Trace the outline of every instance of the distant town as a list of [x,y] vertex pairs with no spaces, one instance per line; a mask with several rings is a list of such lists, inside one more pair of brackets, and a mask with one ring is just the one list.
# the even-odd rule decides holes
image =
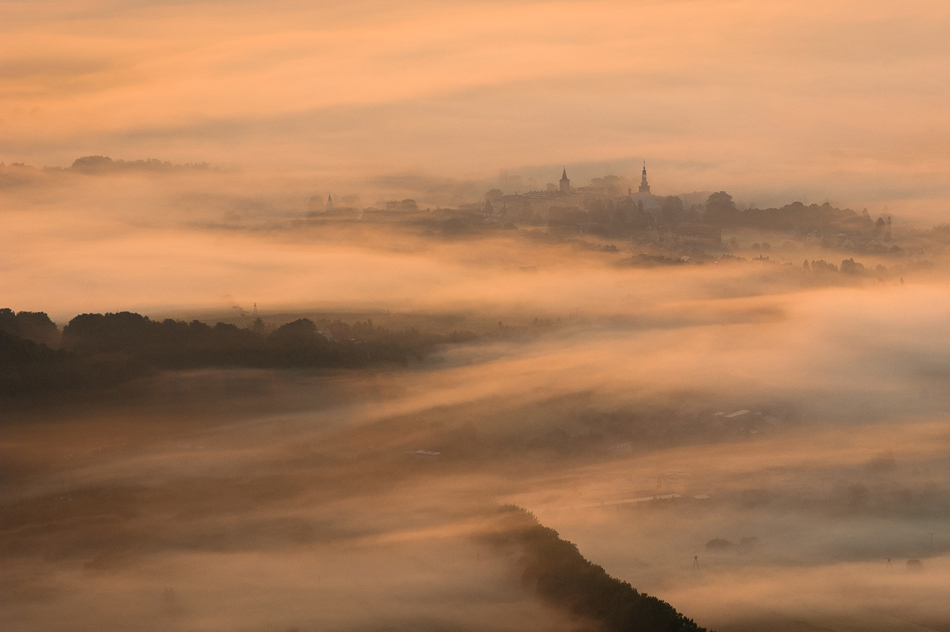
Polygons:
[[[560,179],[541,190],[508,194],[497,188],[487,191],[482,202],[461,204],[454,208],[421,208],[414,199],[390,200],[381,207],[360,208],[335,204],[332,195],[311,198],[304,225],[336,221],[397,222],[425,229],[428,234],[452,237],[483,234],[501,230],[537,228],[563,239],[578,238],[606,250],[620,250],[617,244],[640,253],[637,262],[646,265],[694,263],[741,258],[738,253],[767,262],[780,253],[791,259],[799,248],[822,248],[849,253],[887,257],[925,254],[921,248],[909,253],[897,241],[930,237],[941,243],[950,230],[939,225],[928,235],[913,234],[908,230],[897,236],[891,215],[872,217],[866,209],[859,212],[826,204],[791,203],[779,208],[740,208],[726,191],[663,196],[652,192],[645,163],[635,189],[631,180],[612,175],[593,179],[586,186],[574,186],[565,167],[561,172]],[[811,264],[806,259],[803,266],[809,270],[885,274],[886,265],[867,270],[852,257],[837,264],[820,259]]]
[[[495,183],[474,202],[457,202],[454,206],[428,205],[411,198],[380,201],[369,207],[361,204],[359,195],[313,195],[306,202],[305,212],[293,211],[278,223],[266,226],[318,230],[322,226],[356,224],[405,229],[428,238],[458,239],[507,234],[549,242],[570,243],[581,249],[629,255],[618,263],[647,267],[745,261],[793,264],[815,277],[837,272],[898,282],[904,274],[929,269],[950,244],[950,224],[940,224],[928,229],[900,224],[886,211],[873,217],[868,211],[794,201],[777,208],[740,207],[727,191],[708,191],[663,195],[652,191],[645,162],[633,177],[610,175],[592,178],[586,185],[575,186],[566,167],[551,173],[551,181],[546,185],[502,171]],[[135,173],[227,173],[206,164],[178,164],[157,160],[114,160],[105,156],[83,156],[66,169],[45,167],[41,170],[17,163],[6,167],[3,174],[13,183],[68,173],[87,175]],[[207,225],[231,229],[250,226],[256,216],[245,209],[261,202],[248,199]],[[462,199],[460,193],[450,196],[443,194],[428,197]]]

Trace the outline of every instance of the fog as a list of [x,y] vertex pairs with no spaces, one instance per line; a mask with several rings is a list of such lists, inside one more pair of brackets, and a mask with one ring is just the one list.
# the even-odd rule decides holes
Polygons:
[[[5,300],[19,308],[46,311],[62,322],[83,311],[142,310],[159,317],[177,309],[251,307],[255,302],[273,311],[288,308],[399,310],[512,309],[558,313],[627,314],[678,306],[678,302],[799,290],[799,280],[738,270],[644,271],[637,269],[617,270],[589,247],[603,241],[552,240],[537,231],[533,238],[501,232],[476,240],[419,239],[425,231],[421,224],[396,219],[373,223],[321,221],[310,200],[316,196],[321,212],[326,196],[310,179],[277,175],[266,171],[221,171],[213,169],[184,169],[167,173],[142,171],[96,174],[4,166],[0,221],[9,239],[3,256]],[[407,189],[401,183],[398,188],[370,187],[333,192],[338,201],[349,196],[363,200],[364,206],[381,208],[397,194],[414,193],[422,210],[467,201],[454,195]],[[810,244],[798,243],[772,257],[800,265],[802,260],[830,256]],[[897,214],[905,226],[929,227],[945,218],[936,213],[923,220]],[[736,233],[747,246],[761,236]],[[868,265],[893,263],[879,257],[865,258]],[[526,268],[537,268],[538,275],[524,274]]]
[[[221,367],[168,369],[96,390],[10,401],[0,426],[1,599],[6,622],[15,630],[152,630],[589,629],[594,624],[535,598],[523,580],[523,556],[489,546],[481,535],[499,530],[498,506],[523,506],[613,576],[669,603],[702,626],[719,630],[950,629],[950,611],[942,598],[950,571],[950,435],[947,431],[950,283],[943,247],[924,224],[895,219],[894,233],[905,254],[859,254],[775,232],[724,228],[735,257],[652,267],[634,265],[646,242],[529,226],[453,235],[381,210],[394,191],[381,186],[339,192],[364,201],[351,217],[315,212],[310,197],[326,195],[306,178],[212,168],[100,174],[4,167],[0,227],[7,239],[0,257],[2,306],[49,313],[61,328],[79,313],[133,310],[152,317],[249,325],[254,304],[268,330],[306,316],[437,333],[471,332],[472,336],[411,357],[405,364],[316,369]],[[857,259],[870,271],[862,276],[805,274],[801,261]],[[753,260],[752,242],[773,242],[769,260]]]

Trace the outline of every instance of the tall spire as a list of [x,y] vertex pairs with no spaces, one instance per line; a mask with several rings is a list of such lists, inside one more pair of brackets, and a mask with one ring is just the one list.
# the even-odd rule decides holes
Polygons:
[[566,167],[562,171],[562,176],[559,183],[560,185],[559,189],[561,193],[570,193],[570,181],[566,174]]
[[328,198],[326,206],[326,211],[332,211],[333,209],[333,205],[332,196],[328,191]]
[[639,193],[650,193],[650,187],[647,180],[647,174],[645,164],[644,160],[641,183],[639,187]]

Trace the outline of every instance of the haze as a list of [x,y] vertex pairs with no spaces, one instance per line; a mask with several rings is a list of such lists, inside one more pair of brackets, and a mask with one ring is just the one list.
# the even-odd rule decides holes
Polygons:
[[644,158],[657,168],[654,185],[677,191],[735,189],[743,202],[773,205],[795,199],[851,206],[947,212],[948,126],[947,121],[950,11],[944,2],[746,2],[742,1],[566,2],[350,2],[345,4],[281,2],[117,2],[72,0],[0,4],[0,161],[64,167],[87,154],[246,166],[308,175],[320,191],[340,189],[341,183],[407,173],[458,179],[494,177],[499,169],[531,170],[535,178],[564,163],[581,179],[634,168]]
[[948,103],[950,8],[938,2],[486,2],[216,3],[0,2],[0,628],[17,632],[172,631],[733,632],[950,630],[950,387],[950,207]]

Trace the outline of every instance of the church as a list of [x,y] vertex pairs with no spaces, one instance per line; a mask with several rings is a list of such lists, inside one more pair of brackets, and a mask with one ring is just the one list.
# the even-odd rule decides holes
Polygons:
[[654,225],[659,224],[660,216],[660,202],[652,195],[647,178],[647,171],[644,163],[640,185],[637,193],[633,193],[632,189],[628,189],[628,194],[627,198],[637,209],[641,209],[652,216]]
[[[546,191],[535,191],[496,196],[483,207],[493,217],[492,221],[544,222],[552,220],[552,214],[563,224],[565,214],[578,213],[607,213],[603,217],[595,220],[589,217],[585,221],[604,222],[620,222],[634,229],[650,229],[661,224],[661,208],[659,200],[653,196],[647,177],[646,165],[644,161],[639,188],[635,194],[630,188],[624,197],[617,189],[600,185],[572,187],[565,167],[557,185],[550,183]],[[617,180],[616,176],[608,176]]]

